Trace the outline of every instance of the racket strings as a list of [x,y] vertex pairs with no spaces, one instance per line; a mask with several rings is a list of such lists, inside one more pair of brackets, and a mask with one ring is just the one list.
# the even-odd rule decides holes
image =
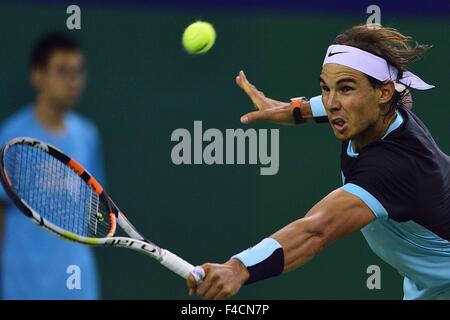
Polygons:
[[67,231],[86,237],[105,237],[111,228],[108,209],[91,187],[77,174],[67,166],[43,150],[32,146],[18,144],[10,147],[5,154],[4,160],[5,168],[15,191],[29,206],[46,220]]

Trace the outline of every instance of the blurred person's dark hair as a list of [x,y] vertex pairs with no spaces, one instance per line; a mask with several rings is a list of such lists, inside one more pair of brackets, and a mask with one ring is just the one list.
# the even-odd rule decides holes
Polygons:
[[65,33],[61,32],[52,32],[44,35],[37,40],[32,49],[30,57],[30,68],[39,68],[46,67],[50,57],[55,51],[59,50],[63,50],[74,51],[81,50],[81,46],[79,42],[75,39]]

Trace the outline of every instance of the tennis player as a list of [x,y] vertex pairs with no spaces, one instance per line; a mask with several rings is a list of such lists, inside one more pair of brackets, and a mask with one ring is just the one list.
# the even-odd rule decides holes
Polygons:
[[[100,141],[98,131],[94,124],[71,110],[81,93],[85,82],[84,55],[78,42],[64,34],[53,33],[42,36],[35,44],[31,54],[31,81],[36,93],[35,101],[25,106],[2,122],[0,126],[0,145],[15,137],[26,136],[49,142],[86,165],[87,169],[99,180],[103,181],[103,168]],[[30,222],[9,199],[5,193],[4,189],[0,186],[0,298],[7,299],[97,299],[99,295],[98,275],[95,259],[91,248],[59,239],[53,235],[42,231]]]
[[450,157],[442,152],[421,120],[403,104],[407,88],[426,90],[433,87],[408,70],[409,65],[423,56],[429,47],[418,44],[392,28],[371,29],[364,26],[355,26],[336,37],[334,43],[327,49],[320,78],[322,96],[310,100],[294,99],[288,104],[267,98],[249,83],[241,71],[236,81],[245,91],[259,110],[243,116],[241,122],[246,123],[262,119],[284,124],[301,123],[308,119],[329,122],[337,139],[342,141],[341,166],[343,186],[331,192],[311,208],[304,217],[289,224],[254,246],[233,256],[224,264],[202,264],[207,276],[204,281],[196,287],[192,277],[188,280],[191,295],[197,294],[209,299],[221,299],[235,295],[243,285],[260,281],[294,269],[306,263],[333,241],[356,231],[361,230],[371,249],[404,277],[404,299],[450,299]]

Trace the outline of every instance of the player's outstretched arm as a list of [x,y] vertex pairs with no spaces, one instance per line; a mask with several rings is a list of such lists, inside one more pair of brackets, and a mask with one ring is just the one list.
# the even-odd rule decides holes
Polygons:
[[[293,105],[289,102],[283,102],[266,97],[262,91],[261,91],[248,81],[244,72],[240,71],[236,79],[237,84],[249,97],[257,110],[246,114],[241,117],[241,122],[245,124],[249,124],[253,122],[262,120],[269,121],[279,124],[286,125],[292,125],[296,124],[293,111]],[[322,101],[321,96],[317,96],[308,101],[308,100],[303,101],[299,107],[301,114],[301,123],[313,120],[318,123],[328,123],[327,113]],[[402,100],[404,106],[412,110],[413,102],[411,93],[407,89],[403,95]]]
[[333,241],[360,229],[375,219],[375,215],[364,202],[354,195],[341,189],[336,189],[319,202],[302,218],[293,222],[262,241],[257,245],[234,256],[224,264],[217,264],[207,263],[202,265],[206,274],[204,281],[196,287],[192,278],[188,279],[188,285],[190,289],[190,294],[198,294],[207,299],[222,299],[235,295],[244,284],[262,280],[291,270],[306,263]]
[[[265,120],[284,125],[295,125],[292,109],[290,102],[285,102],[279,101],[266,97],[263,92],[259,90],[252,84],[248,80],[244,72],[240,71],[236,79],[237,84],[249,97],[257,110],[246,114],[241,117],[241,123],[248,124],[260,120]],[[313,117],[309,103],[303,103],[301,112],[303,120],[307,121],[313,119]]]

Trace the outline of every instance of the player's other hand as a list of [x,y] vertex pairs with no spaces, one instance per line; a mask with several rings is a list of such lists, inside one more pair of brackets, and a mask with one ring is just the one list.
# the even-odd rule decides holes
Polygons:
[[248,81],[243,71],[240,71],[236,79],[237,85],[244,90],[244,92],[248,95],[257,111],[251,112],[246,114],[241,117],[241,123],[248,124],[260,120],[264,120],[271,121],[278,124],[295,124],[291,107],[289,102],[283,102],[271,99],[267,97],[253,85]]
[[249,277],[249,274],[245,266],[238,260],[233,259],[223,264],[218,264],[206,263],[201,266],[204,270],[206,275],[202,283],[197,284],[194,277],[190,275],[187,280],[187,284],[189,288],[189,296],[199,295],[206,299],[220,300],[230,297],[236,294]]

